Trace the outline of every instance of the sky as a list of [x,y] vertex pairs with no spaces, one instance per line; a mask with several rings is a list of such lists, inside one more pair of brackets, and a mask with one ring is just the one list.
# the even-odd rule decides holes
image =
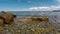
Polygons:
[[60,0],[0,0],[0,11],[4,10],[9,11],[49,11],[56,10],[60,10]]

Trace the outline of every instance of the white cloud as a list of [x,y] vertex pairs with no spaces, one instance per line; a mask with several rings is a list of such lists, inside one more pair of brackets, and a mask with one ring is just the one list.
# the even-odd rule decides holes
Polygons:
[[60,10],[60,6],[43,6],[41,7],[33,7],[29,8],[29,10],[34,11],[49,11],[56,10]]
[[49,11],[56,10],[60,10],[60,6],[41,6],[43,7],[39,6],[41,7],[36,7],[24,8],[20,9],[22,8],[14,8],[10,9],[12,8],[6,8],[0,10],[12,11]]
[[60,2],[60,0],[55,0],[58,2]]

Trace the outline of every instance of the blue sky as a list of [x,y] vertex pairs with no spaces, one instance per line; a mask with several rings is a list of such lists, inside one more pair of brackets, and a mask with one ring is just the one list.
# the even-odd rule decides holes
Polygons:
[[0,0],[0,12],[1,10],[14,11],[32,11],[37,10],[35,11],[46,10],[52,10],[50,9],[56,10],[60,9],[60,5],[58,4],[60,4],[60,0]]

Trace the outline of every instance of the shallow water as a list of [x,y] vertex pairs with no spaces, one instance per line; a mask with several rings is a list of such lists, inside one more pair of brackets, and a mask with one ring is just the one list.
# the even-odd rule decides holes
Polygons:
[[[1,31],[2,32],[5,34],[60,34],[60,12],[47,12],[49,11],[44,12],[36,11],[37,12],[29,11],[31,12],[27,11],[19,11],[21,12],[15,11],[17,12],[11,12],[9,13],[13,13],[17,15],[17,18],[16,18],[14,23],[10,25],[5,25]],[[26,17],[28,16],[48,16],[49,17],[49,21],[47,22],[39,22],[33,21],[28,23],[26,22],[20,22],[19,19]],[[46,29],[47,29],[47,30],[46,31]],[[51,29],[51,30],[50,31],[50,29]],[[53,29],[54,29],[54,30],[53,31]]]

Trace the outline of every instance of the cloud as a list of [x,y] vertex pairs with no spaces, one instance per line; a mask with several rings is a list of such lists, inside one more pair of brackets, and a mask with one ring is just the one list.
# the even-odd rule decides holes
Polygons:
[[60,10],[60,6],[43,6],[41,7],[34,7],[28,8],[28,10],[35,11],[49,11],[56,10]]
[[56,10],[60,10],[60,6],[38,6],[40,7],[36,7],[24,8],[20,9],[22,8],[11,8],[13,9],[10,8],[5,8],[0,10],[12,11],[51,11]]
[[55,0],[58,2],[60,2],[60,0]]

